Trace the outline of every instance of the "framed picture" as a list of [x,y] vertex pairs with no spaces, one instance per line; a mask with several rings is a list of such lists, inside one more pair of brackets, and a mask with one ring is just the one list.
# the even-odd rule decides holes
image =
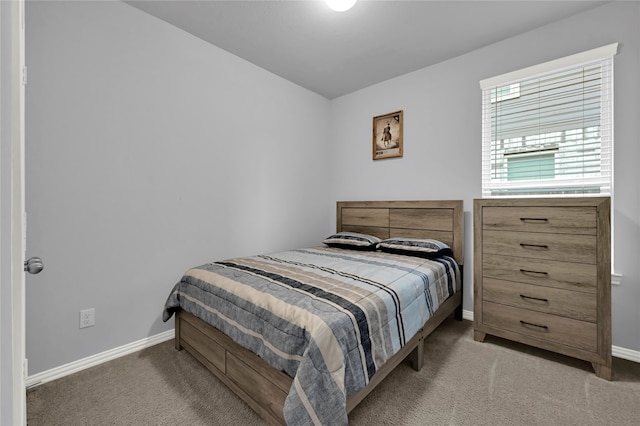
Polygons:
[[402,157],[403,153],[403,111],[401,110],[384,115],[373,117],[373,141],[372,145],[373,155],[373,160],[395,157]]

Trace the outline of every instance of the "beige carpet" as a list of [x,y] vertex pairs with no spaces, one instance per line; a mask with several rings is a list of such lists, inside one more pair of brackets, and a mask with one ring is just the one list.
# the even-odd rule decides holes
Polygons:
[[[612,383],[597,378],[588,363],[488,336],[484,343],[473,342],[471,322],[449,319],[425,341],[425,367],[416,373],[408,363],[402,364],[349,415],[351,425],[633,425],[640,424],[640,364],[614,358]],[[244,425],[263,424],[258,416],[187,353],[175,351],[171,341],[32,389],[27,396],[28,425]]]

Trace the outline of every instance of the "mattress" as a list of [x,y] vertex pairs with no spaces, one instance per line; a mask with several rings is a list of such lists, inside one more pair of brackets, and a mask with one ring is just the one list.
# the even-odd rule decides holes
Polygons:
[[378,369],[416,334],[442,303],[460,289],[460,271],[453,257],[443,256],[432,259],[378,251],[367,251],[328,247],[314,247],[209,263],[188,270],[172,290],[165,304],[162,320],[167,321],[177,309],[182,309],[209,323],[242,346],[258,355],[273,367],[292,377],[293,381],[284,406],[284,416],[288,424],[347,424],[346,398],[366,386]]

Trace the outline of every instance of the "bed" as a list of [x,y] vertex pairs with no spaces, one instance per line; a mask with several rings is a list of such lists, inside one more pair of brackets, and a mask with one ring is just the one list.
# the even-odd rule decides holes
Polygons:
[[[337,203],[337,239],[365,235],[377,240],[365,248],[329,243],[308,248],[210,263],[188,270],[168,297],[163,315],[165,321],[175,314],[175,345],[178,350],[185,349],[242,399],[269,424],[347,424],[349,412],[373,390],[398,364],[409,358],[417,371],[424,363],[423,339],[451,314],[462,320],[463,204],[460,200],[438,201],[354,201]],[[438,252],[421,253],[398,251],[414,241],[441,241]],[[379,241],[406,244],[374,250]]]

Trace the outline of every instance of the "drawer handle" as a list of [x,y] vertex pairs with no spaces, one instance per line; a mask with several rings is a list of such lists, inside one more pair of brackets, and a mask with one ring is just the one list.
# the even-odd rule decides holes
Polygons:
[[548,326],[531,323],[520,320],[521,325],[526,326],[524,327],[529,326],[534,327],[546,330],[548,330]]
[[544,298],[539,298],[525,295],[521,294],[520,293],[520,297],[524,299],[529,299],[544,302],[544,303],[548,303],[548,299]]
[[520,246],[524,248],[533,248],[544,249],[548,249],[548,245],[544,245],[530,244],[520,243]]
[[548,276],[548,273],[543,271],[536,271],[532,270],[520,269],[520,272],[524,274],[534,274],[539,275]]
[[548,219],[546,218],[535,218],[521,217],[520,220],[524,222],[548,222]]

